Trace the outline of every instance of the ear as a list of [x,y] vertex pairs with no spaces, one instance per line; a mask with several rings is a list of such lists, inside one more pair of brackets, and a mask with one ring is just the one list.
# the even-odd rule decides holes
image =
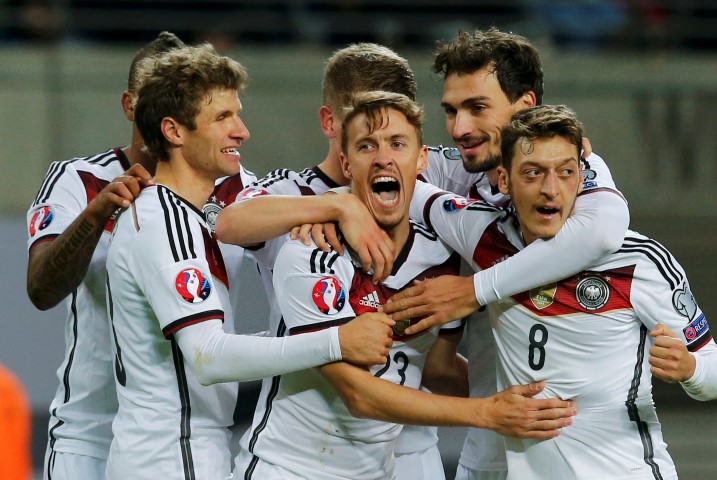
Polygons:
[[537,101],[535,93],[531,90],[524,93],[519,99],[517,103],[520,103],[521,109],[532,107],[537,105]]
[[183,131],[180,124],[170,117],[166,117],[162,119],[160,125],[161,131],[165,138],[170,144],[172,146],[178,147],[183,145]]
[[510,195],[510,182],[507,170],[502,166],[497,166],[498,180],[498,187],[500,192],[505,195]]
[[416,170],[417,175],[422,173],[427,169],[428,163],[427,147],[424,145],[421,150],[419,157],[417,161],[417,172]]
[[339,155],[339,159],[341,164],[342,172],[345,178],[350,179],[351,181],[352,178],[350,165],[346,156],[342,150]]
[[121,103],[123,111],[126,117],[129,121],[134,122],[135,118],[134,118],[136,102],[137,96],[129,91],[124,91],[121,98]]
[[330,139],[336,138],[337,132],[334,125],[336,120],[333,113],[331,108],[325,105],[320,107],[319,112],[319,116],[321,127],[323,131],[325,136]]

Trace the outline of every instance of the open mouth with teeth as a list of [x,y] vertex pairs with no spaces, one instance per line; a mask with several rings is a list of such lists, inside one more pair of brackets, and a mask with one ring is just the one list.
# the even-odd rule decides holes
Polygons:
[[399,201],[400,185],[394,178],[386,176],[382,176],[374,179],[371,186],[374,196],[382,206],[393,206]]
[[238,148],[234,147],[229,147],[231,148],[225,148],[220,151],[225,154],[237,156],[239,155],[239,151]]

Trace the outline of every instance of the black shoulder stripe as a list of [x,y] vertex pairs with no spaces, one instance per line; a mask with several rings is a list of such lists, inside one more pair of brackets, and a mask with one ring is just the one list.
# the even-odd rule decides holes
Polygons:
[[283,169],[278,169],[268,173],[262,178],[252,183],[252,185],[261,187],[265,188],[270,186],[278,182],[283,180],[288,179],[290,170],[285,168]]
[[422,224],[411,221],[411,224],[415,233],[419,234],[429,240],[433,241],[437,241],[438,237],[437,233],[431,229],[426,226]]
[[169,243],[175,262],[197,257],[194,247],[193,239],[191,235],[189,218],[187,210],[181,206],[180,201],[167,187],[158,186],[158,195],[164,214],[167,233]]
[[53,162],[37,195],[33,204],[36,205],[45,202],[49,196],[56,183],[66,169],[69,163],[67,160],[62,162]]
[[325,252],[317,248],[315,248],[312,252],[310,257],[311,273],[327,273],[334,274],[335,272],[331,267],[338,257],[338,253],[333,251],[329,252]]
[[618,253],[625,253],[630,252],[643,254],[653,262],[667,282],[668,282],[673,290],[683,281],[684,277],[680,270],[676,265],[676,261],[670,252],[666,250],[664,246],[653,240],[645,238],[631,237],[626,237],[622,247],[618,251]]

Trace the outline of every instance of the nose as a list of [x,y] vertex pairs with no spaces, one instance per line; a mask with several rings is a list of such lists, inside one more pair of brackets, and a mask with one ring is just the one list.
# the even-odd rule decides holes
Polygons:
[[250,139],[250,133],[242,120],[239,116],[235,116],[235,124],[231,132],[232,138],[237,138],[242,141]]
[[545,175],[541,187],[541,193],[549,198],[553,198],[558,195],[557,184],[557,180],[556,173],[551,171],[547,171]]
[[376,154],[374,160],[375,164],[381,167],[385,167],[390,165],[394,162],[391,153],[391,148],[386,145],[379,145],[376,151]]
[[470,135],[472,131],[472,126],[469,113],[465,111],[458,110],[453,118],[448,119],[448,122],[453,124],[448,126],[453,138],[462,138]]

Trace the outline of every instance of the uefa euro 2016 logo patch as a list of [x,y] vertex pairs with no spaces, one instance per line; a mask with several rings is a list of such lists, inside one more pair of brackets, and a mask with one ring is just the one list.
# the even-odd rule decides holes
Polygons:
[[458,148],[452,147],[448,147],[450,148],[445,148],[442,153],[447,160],[458,161],[462,160],[462,157]]
[[457,211],[466,207],[470,203],[469,199],[462,197],[454,197],[444,201],[443,205],[444,211],[451,213]]
[[211,294],[211,284],[204,273],[195,268],[186,268],[178,273],[175,280],[175,287],[177,291],[184,300],[189,303],[201,303]]
[[323,314],[328,315],[332,315],[341,311],[344,306],[346,299],[346,294],[345,290],[338,279],[334,277],[324,277],[315,284],[312,291],[312,299],[314,303]]
[[601,278],[596,276],[593,276],[582,279],[576,286],[575,293],[576,299],[580,306],[588,310],[597,310],[603,307],[608,303],[610,296],[610,292],[608,284]]
[[265,196],[269,194],[266,190],[256,187],[248,187],[242,191],[240,195],[240,199],[246,199],[253,198],[261,196]]
[[51,207],[47,206],[43,206],[43,207],[33,214],[30,222],[29,229],[30,236],[32,237],[38,232],[48,227],[51,223],[54,217],[54,214]]

